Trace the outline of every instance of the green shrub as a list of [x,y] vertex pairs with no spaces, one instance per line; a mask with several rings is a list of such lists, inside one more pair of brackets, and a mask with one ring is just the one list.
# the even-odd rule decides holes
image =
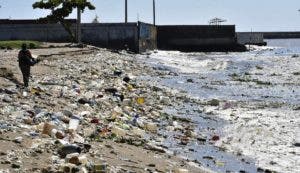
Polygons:
[[35,49],[40,47],[41,43],[37,41],[33,41],[21,40],[14,40],[12,41],[0,41],[0,48],[7,49],[21,49],[22,44],[24,44],[25,43],[29,49]]

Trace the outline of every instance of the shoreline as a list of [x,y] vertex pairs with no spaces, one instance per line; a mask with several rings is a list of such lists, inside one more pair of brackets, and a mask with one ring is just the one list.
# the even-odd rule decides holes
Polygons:
[[[295,143],[296,139],[297,125],[299,122],[299,115],[298,111],[299,103],[299,78],[297,71],[299,68],[299,60],[297,55],[290,49],[285,55],[283,47],[278,50],[271,48],[263,48],[260,50],[242,54],[230,53],[226,54],[222,53],[192,53],[186,54],[179,52],[167,52],[163,51],[155,53],[143,59],[153,67],[169,71],[177,75],[170,75],[160,79],[153,79],[153,81],[174,89],[180,92],[184,92],[191,98],[198,99],[205,117],[216,117],[227,122],[220,133],[220,140],[213,144],[217,147],[224,148],[226,152],[231,153],[236,156],[247,156],[255,159],[255,164],[257,168],[254,172],[274,171],[275,172],[295,172],[298,168],[297,163],[299,151]],[[207,102],[216,99],[216,105],[208,105]],[[276,52],[283,51],[281,54]]]

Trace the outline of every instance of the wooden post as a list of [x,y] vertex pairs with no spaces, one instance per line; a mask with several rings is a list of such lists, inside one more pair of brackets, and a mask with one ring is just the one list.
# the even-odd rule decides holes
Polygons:
[[77,9],[77,43],[81,44],[79,43],[81,43],[81,10],[78,6]]

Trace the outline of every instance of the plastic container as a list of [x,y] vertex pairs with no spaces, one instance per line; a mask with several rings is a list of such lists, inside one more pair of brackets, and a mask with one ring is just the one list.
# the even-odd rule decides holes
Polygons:
[[186,169],[180,168],[176,168],[178,169],[175,169],[174,173],[188,173],[190,172]]
[[145,131],[136,127],[133,127],[132,132],[133,134],[137,136],[144,137],[145,135]]
[[149,131],[154,133],[157,132],[158,128],[156,124],[154,123],[146,123],[145,125],[145,129]]
[[118,127],[114,126],[113,128],[112,126],[111,132],[119,137],[123,137],[126,136],[126,131]]
[[94,165],[94,172],[97,173],[107,173],[108,171],[108,166],[106,162],[102,157],[102,155],[99,161],[99,162]]
[[23,97],[27,97],[28,95],[29,94],[25,91],[23,91],[22,95]]
[[140,105],[145,103],[145,98],[143,97],[138,97],[136,100],[137,103],[140,104]]
[[79,120],[77,119],[70,119],[69,124],[69,128],[67,129],[71,130],[76,131],[79,125]]

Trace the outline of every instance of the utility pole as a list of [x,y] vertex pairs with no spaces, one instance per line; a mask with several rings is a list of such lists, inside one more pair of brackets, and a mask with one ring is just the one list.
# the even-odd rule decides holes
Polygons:
[[81,43],[81,10],[78,6],[77,9],[77,43],[81,44],[79,43]]
[[155,4],[155,0],[153,0],[153,25],[156,25],[156,13]]
[[127,0],[125,0],[125,23],[128,23],[128,5]]

